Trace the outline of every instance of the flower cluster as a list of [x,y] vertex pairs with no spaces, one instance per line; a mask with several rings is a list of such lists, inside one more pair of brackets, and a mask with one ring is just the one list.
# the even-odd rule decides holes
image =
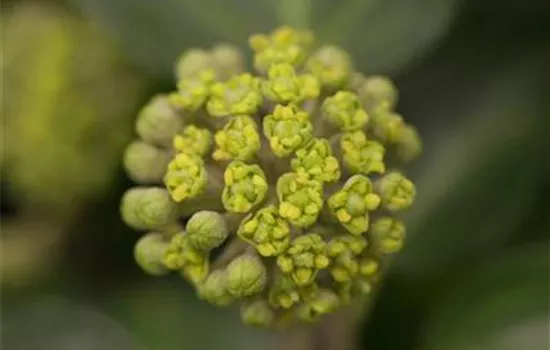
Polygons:
[[128,171],[141,186],[129,190],[122,200],[122,216],[129,226],[148,233],[136,243],[135,254],[138,264],[148,273],[160,275],[176,271],[195,286],[199,298],[218,306],[240,304],[243,322],[260,326],[276,326],[296,322],[314,322],[372,291],[390,257],[402,247],[405,236],[405,224],[395,215],[411,206],[415,197],[415,186],[398,168],[419,155],[422,146],[417,131],[394,112],[397,94],[391,81],[385,77],[361,75],[353,70],[353,63],[345,51],[333,46],[315,47],[311,33],[283,27],[268,35],[255,35],[250,39],[257,75],[244,73],[239,51],[226,45],[222,62],[217,51],[193,50],[183,55],[177,65],[178,91],[154,97],[138,116],[136,129],[140,139],[129,146]]

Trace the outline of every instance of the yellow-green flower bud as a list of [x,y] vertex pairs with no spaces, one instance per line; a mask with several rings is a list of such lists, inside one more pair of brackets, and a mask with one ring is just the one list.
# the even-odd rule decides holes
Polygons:
[[283,104],[292,103],[298,104],[306,100],[311,100],[317,98],[320,93],[320,88],[319,83],[316,78],[312,75],[307,74],[303,75],[298,75],[292,65],[288,64],[278,64],[270,67],[268,73],[268,80],[264,81],[262,85],[262,90],[266,98],[272,101]]
[[369,223],[368,212],[377,209],[380,204],[381,199],[377,194],[373,193],[373,185],[370,179],[363,175],[354,175],[347,180],[341,190],[333,194],[328,200],[328,205],[332,212],[340,223],[353,235],[360,235],[368,230]]
[[243,220],[237,232],[239,237],[251,244],[255,246],[260,255],[267,257],[279,255],[286,250],[290,243],[290,229],[288,223],[279,216],[278,209],[274,204],[257,211],[254,215],[250,214]]
[[229,120],[222,130],[218,131],[215,136],[215,141],[217,148],[212,155],[213,159],[218,160],[231,160],[233,159],[245,161],[253,159],[257,154],[260,149],[260,137],[256,124],[252,118],[248,116],[242,115]]
[[209,302],[214,305],[221,306],[226,306],[232,303],[234,299],[227,291],[227,275],[225,271],[221,270],[214,270],[208,275],[202,283],[198,285],[197,291],[200,298],[205,300]]
[[303,321],[308,322],[312,322],[317,321],[323,316],[334,312],[339,309],[341,304],[339,296],[330,290],[326,289],[320,289],[313,298],[305,303],[301,304],[296,311],[298,318]]
[[400,211],[409,208],[412,204],[416,195],[416,188],[413,182],[398,172],[393,172],[386,175],[377,182],[377,183],[382,201],[384,207],[392,211]]
[[211,87],[215,80],[215,71],[211,69],[206,69],[192,76],[184,78],[178,82],[178,91],[169,95],[169,101],[172,106],[177,109],[189,112],[194,112],[204,105],[210,94]]
[[256,113],[262,104],[262,95],[260,89],[260,82],[258,77],[253,77],[249,72],[233,77],[226,82],[219,82],[212,85],[210,90],[211,96],[206,106],[208,112],[211,116],[218,117],[223,117],[231,115],[248,115]]
[[362,107],[358,96],[352,92],[348,91],[340,91],[332,96],[325,99],[322,106],[323,115],[330,123],[336,126],[343,131],[350,131],[362,129],[368,121],[368,115]]
[[236,160],[230,163],[224,173],[224,180],[225,186],[222,193],[222,204],[227,211],[238,213],[244,213],[250,210],[264,199],[268,188],[268,184],[264,173],[258,164],[248,165],[241,161]]
[[153,187],[148,188],[144,187],[137,187],[128,190],[123,196],[121,202],[121,215],[124,222],[129,226],[137,230],[162,229],[170,226],[174,224],[177,218],[177,212],[175,203],[170,200],[170,195],[165,189]]
[[266,268],[262,261],[257,256],[249,254],[244,254],[234,259],[226,268],[227,280],[227,288],[229,293],[236,298],[245,298],[260,293],[265,287],[267,280],[267,273]]
[[398,97],[398,93],[396,88],[392,81],[388,78],[383,76],[368,76],[359,88],[358,93],[362,101],[364,106],[369,112],[375,109],[384,103],[388,105],[391,110],[397,102]]
[[151,232],[141,237],[134,246],[134,257],[138,265],[147,273],[153,275],[158,275],[158,276],[167,274],[169,271],[164,265],[162,261],[165,253],[168,247],[168,243],[161,233],[155,233]]
[[167,97],[163,95],[157,95],[151,99],[147,105],[141,110],[137,118],[135,126],[138,136],[145,142],[167,148],[171,146],[172,140],[174,136],[183,126],[183,119],[170,105]]
[[389,105],[386,103],[381,103],[381,105],[376,108],[372,114],[372,122],[370,128],[375,136],[383,142],[387,144],[394,144],[398,141],[405,126],[402,116],[389,109]]
[[188,49],[178,58],[176,66],[176,76],[178,80],[189,78],[194,76],[205,70],[212,69],[214,64],[213,56],[209,53],[204,50],[200,49]]
[[295,173],[286,173],[279,178],[276,189],[279,201],[279,211],[280,215],[294,225],[301,228],[307,227],[313,225],[316,221],[323,205],[323,188],[321,183],[307,178]]
[[164,255],[163,262],[166,267],[171,270],[178,270],[191,282],[196,285],[202,282],[208,274],[209,268],[209,257],[207,253],[196,248],[191,244],[186,233],[185,232],[181,232],[174,235],[171,240],[169,246]]
[[349,170],[356,173],[370,174],[371,173],[377,173],[381,174],[385,172],[385,166],[384,162],[385,150],[384,146],[378,142],[369,140],[368,141],[364,131],[354,131],[344,134],[340,139],[340,145],[343,155],[343,159],[344,163]]
[[207,172],[206,172],[203,159],[199,156],[195,154],[178,153],[168,165],[166,173],[164,177],[164,182],[172,198],[176,202],[181,202],[187,199],[195,197],[203,192],[207,183]]
[[374,250],[380,254],[392,254],[398,252],[403,246],[406,233],[405,224],[401,221],[391,217],[383,217],[378,219],[374,222],[370,231],[369,232],[369,241],[372,243]]
[[332,238],[328,245],[328,254],[331,259],[330,273],[335,282],[340,283],[347,283],[352,282],[359,271],[359,264],[357,260],[357,255],[361,254],[365,249],[367,245],[365,238],[361,236],[339,236]]
[[212,211],[199,211],[192,216],[187,223],[185,230],[190,244],[198,249],[208,251],[218,247],[225,241],[228,236],[228,229],[223,215]]
[[318,49],[307,62],[306,69],[319,79],[322,85],[332,90],[343,87],[349,80],[353,69],[351,59],[345,51],[335,46],[326,45]]
[[315,138],[304,147],[295,152],[295,157],[291,162],[292,169],[298,174],[307,176],[311,179],[322,182],[333,182],[338,180],[341,175],[340,167],[337,158],[333,156],[328,140],[324,139]]
[[416,128],[410,125],[405,125],[402,129],[398,139],[396,142],[396,152],[399,157],[405,162],[409,162],[417,158],[422,152],[423,145],[419,134]]
[[334,237],[329,241],[327,249],[328,255],[331,257],[335,257],[345,252],[349,252],[355,255],[359,255],[365,250],[368,245],[366,239],[362,236],[341,235]]
[[300,291],[299,291],[298,287],[290,277],[284,275],[280,275],[275,279],[274,283],[269,292],[268,296],[269,304],[276,308],[290,309],[294,305],[298,303],[301,299]]
[[272,113],[265,117],[263,123],[263,130],[266,137],[269,141],[272,150],[274,154],[280,157],[286,157],[296,150],[305,146],[312,138],[313,127],[309,120],[309,115],[305,112],[300,110],[294,105],[285,106],[281,105],[277,105]]
[[327,244],[320,235],[313,233],[309,233],[295,238],[286,252],[277,258],[277,264],[282,272],[291,276],[292,280],[299,286],[311,284],[314,280],[319,270],[326,269],[329,265],[330,261],[327,255]]
[[241,308],[241,317],[244,324],[255,326],[268,327],[273,323],[275,319],[275,315],[273,311],[269,305],[267,301],[259,299],[244,303]]
[[284,26],[276,30],[269,36],[262,34],[254,35],[250,37],[249,42],[250,46],[255,53],[254,60],[254,67],[261,72],[266,72],[271,65],[282,63],[292,64],[294,66],[300,65],[304,60],[309,47],[313,40],[313,36],[311,32],[307,31],[298,31],[292,28]]
[[228,79],[234,75],[243,73],[245,69],[245,60],[243,55],[240,50],[236,47],[232,45],[228,44],[220,44],[211,49],[211,55],[214,61],[216,71],[219,79],[224,80]]
[[167,166],[171,158],[170,153],[164,150],[154,147],[154,146],[141,141],[133,141],[126,149],[123,156],[123,165],[130,179],[135,182],[144,184],[157,183],[161,182]]
[[176,135],[173,140],[173,148],[179,152],[196,154],[202,157],[210,150],[212,143],[212,134],[209,130],[197,127],[194,125],[190,125],[185,127],[182,132]]

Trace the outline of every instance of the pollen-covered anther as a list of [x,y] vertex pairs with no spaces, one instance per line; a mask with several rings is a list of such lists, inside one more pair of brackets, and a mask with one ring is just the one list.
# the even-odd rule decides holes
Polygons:
[[323,114],[327,121],[343,131],[350,131],[362,129],[368,121],[368,116],[364,109],[362,108],[361,103],[357,95],[349,91],[340,91],[324,100],[322,107]]
[[290,243],[290,229],[288,224],[284,219],[280,217],[277,207],[273,204],[257,211],[254,215],[250,214],[243,220],[237,232],[238,236],[247,242],[255,246],[259,254],[265,257],[276,256],[284,252]]
[[292,159],[291,164],[293,170],[300,175],[304,175],[314,180],[322,182],[333,182],[339,180],[341,175],[340,166],[337,158],[333,156],[328,140],[324,139],[315,138],[304,147],[295,151],[295,158]]
[[329,257],[327,255],[327,244],[324,239],[320,235],[313,233],[308,233],[295,238],[286,252],[277,258],[277,264],[282,272],[289,275],[298,286],[302,286],[310,284],[313,282],[319,270],[326,269],[330,263]]
[[328,205],[331,211],[340,223],[353,235],[359,235],[367,231],[369,224],[369,212],[375,210],[379,207],[381,200],[379,196],[373,192],[373,185],[370,179],[363,175],[354,175],[347,180],[341,190],[334,193],[328,200]]
[[400,220],[390,217],[381,217],[374,222],[371,229],[369,232],[369,239],[372,243],[374,250],[380,254],[392,254],[398,252],[402,247],[404,243],[406,232],[405,224]]
[[224,173],[224,178],[225,186],[222,193],[222,204],[227,211],[238,213],[246,213],[261,202],[264,198],[268,188],[268,184],[266,180],[265,175],[260,166],[255,164],[249,165],[241,161],[234,161],[229,164]]
[[266,137],[269,141],[273,153],[279,157],[286,157],[296,150],[306,145],[312,138],[313,127],[306,112],[302,111],[293,105],[285,106],[281,105],[277,105],[272,113],[266,116],[263,123],[263,130]]
[[164,182],[172,198],[176,202],[182,202],[187,199],[195,197],[204,192],[207,182],[207,173],[204,166],[204,162],[202,158],[196,154],[178,153],[168,165],[166,173],[164,177]]
[[320,86],[318,81],[313,75],[307,74],[298,75],[292,65],[288,64],[277,64],[270,67],[268,73],[268,79],[262,82],[262,90],[265,96],[270,100],[279,103],[285,104],[290,103],[294,103],[298,104],[307,100],[312,100],[318,97],[320,93]]
[[386,168],[384,163],[385,149],[383,145],[376,141],[368,140],[364,132],[359,130],[357,131],[349,132],[341,136],[340,141],[340,145],[343,155],[343,159],[344,163],[349,170],[356,173],[370,174],[371,173],[377,173],[381,174],[385,172]]
[[194,125],[190,125],[185,127],[182,132],[176,135],[173,140],[173,148],[179,152],[196,154],[202,157],[210,150],[212,143],[212,133],[208,129],[200,128]]
[[307,31],[302,31],[296,30],[290,27],[284,26],[272,32],[271,35],[257,34],[250,37],[249,44],[255,54],[254,59],[254,67],[261,72],[266,72],[270,66],[281,63],[285,63],[297,66],[304,62],[309,48],[313,41],[313,36],[311,32]]
[[262,97],[259,78],[255,77],[248,73],[244,73],[233,77],[225,82],[214,83],[210,89],[211,96],[207,103],[206,107],[208,112],[211,116],[218,117],[242,115],[250,115],[256,113],[262,104]]
[[296,173],[286,173],[280,177],[277,183],[277,193],[279,201],[279,214],[293,225],[301,228],[308,227],[315,223],[323,206],[323,187],[321,183],[317,181],[309,179]]
[[178,91],[170,94],[169,97],[169,101],[172,106],[177,109],[189,112],[194,112],[204,105],[210,94],[211,87],[215,80],[216,74],[213,69],[205,69],[192,76],[184,78],[178,82]]
[[318,78],[324,88],[325,86],[330,90],[338,89],[346,85],[350,79],[353,67],[350,56],[343,50],[335,46],[325,45],[318,49],[310,58],[306,64],[306,70]]
[[208,253],[195,248],[190,242],[188,237],[185,232],[181,232],[174,235],[171,240],[169,246],[164,255],[163,262],[166,267],[171,270],[177,270],[192,283],[196,285],[202,282],[208,273],[209,267],[209,257]]
[[227,122],[223,129],[217,132],[215,136],[215,142],[217,147],[213,153],[212,158],[219,161],[224,160],[238,160],[247,161],[252,159],[256,156],[260,149],[260,136],[258,132],[257,125],[251,117],[245,115],[241,115],[233,118]]
[[383,206],[389,210],[394,211],[400,211],[409,208],[412,204],[416,195],[416,188],[413,182],[398,172],[393,172],[386,175],[377,182],[377,186],[379,189],[380,195],[382,199]]

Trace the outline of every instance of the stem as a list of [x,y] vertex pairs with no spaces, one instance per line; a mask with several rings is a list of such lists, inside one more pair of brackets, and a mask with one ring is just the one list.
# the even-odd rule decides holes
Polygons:
[[311,0],[279,0],[277,8],[278,14],[281,22],[288,25],[292,26],[296,28],[308,28],[310,25],[310,20]]

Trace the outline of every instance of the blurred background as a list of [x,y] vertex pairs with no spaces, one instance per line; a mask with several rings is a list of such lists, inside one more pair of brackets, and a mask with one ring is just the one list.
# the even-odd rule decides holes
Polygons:
[[2,19],[1,266],[2,350],[126,349],[264,349],[273,335],[241,326],[237,316],[198,301],[190,287],[178,278],[155,278],[144,275],[133,262],[132,249],[139,234],[125,227],[119,217],[118,205],[122,193],[131,185],[121,166],[121,153],[133,136],[133,121],[139,109],[153,93],[173,89],[173,61],[186,49],[225,41],[245,47],[248,35],[290,21],[296,23],[306,16],[321,41],[341,45],[352,53],[359,71],[390,75],[400,91],[398,111],[419,128],[425,143],[425,152],[409,173],[419,186],[416,205],[407,213],[408,239],[360,329],[360,348],[372,350],[408,349],[429,350],[549,350],[550,128],[550,98],[547,69],[550,58],[550,2],[542,0],[198,0],[49,0],[2,0]]

